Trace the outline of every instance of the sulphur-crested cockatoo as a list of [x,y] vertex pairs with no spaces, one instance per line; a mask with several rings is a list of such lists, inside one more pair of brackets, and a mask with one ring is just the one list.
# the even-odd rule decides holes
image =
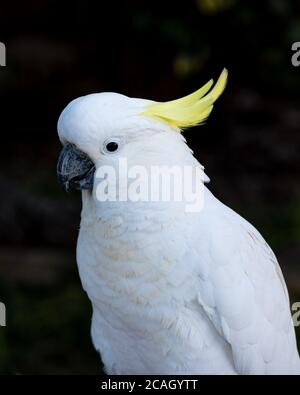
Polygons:
[[[219,201],[203,184],[207,179],[199,162],[194,158],[181,133],[184,129],[203,122],[208,116],[226,84],[228,74],[225,69],[214,87],[211,81],[194,93],[178,100],[163,103],[129,97],[114,93],[91,94],[74,100],[63,111],[58,122],[58,131],[63,147],[58,163],[58,176],[65,189],[81,189],[83,204],[77,250],[77,259],[81,280],[93,307],[91,335],[95,347],[100,353],[108,374],[300,374],[300,366],[286,285],[274,254],[258,231],[244,219]],[[130,198],[129,172],[124,172],[125,160],[128,169],[141,168],[147,173],[153,168],[162,166],[166,169],[176,166],[200,170],[201,203],[196,211],[185,194],[182,199],[147,199],[136,192],[135,198]],[[117,194],[108,194],[115,187]]]

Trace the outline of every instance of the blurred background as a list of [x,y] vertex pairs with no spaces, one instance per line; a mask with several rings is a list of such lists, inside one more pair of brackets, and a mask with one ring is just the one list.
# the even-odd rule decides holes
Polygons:
[[263,234],[279,258],[291,295],[291,302],[300,301],[300,186],[299,179],[300,129],[300,69],[291,65],[292,43],[300,40],[300,0],[243,1],[239,0],[131,1],[85,1],[29,0],[25,2],[2,2],[0,8],[0,39],[7,47],[7,66],[0,69],[1,133],[0,177],[0,299],[7,306],[7,327],[0,327],[0,373],[18,374],[67,373],[75,374],[100,373],[101,366],[90,340],[91,306],[80,285],[75,258],[75,248],[80,217],[81,201],[79,193],[65,194],[56,182],[56,163],[60,148],[56,130],[57,117],[72,98],[94,92],[115,91],[130,96],[161,100],[173,99],[192,92],[212,77],[216,79],[225,65],[229,70],[229,83],[206,125],[188,131],[185,135],[196,156],[205,167],[211,179],[210,189],[224,202],[252,222]]

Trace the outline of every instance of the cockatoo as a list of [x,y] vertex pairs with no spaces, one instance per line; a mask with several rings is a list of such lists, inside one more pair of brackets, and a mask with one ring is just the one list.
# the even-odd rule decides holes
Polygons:
[[[120,158],[126,159],[128,167],[139,166],[148,169],[152,166],[189,166],[195,169],[204,169],[194,157],[181,132],[207,119],[216,100],[223,91],[227,80],[227,72],[225,68],[214,87],[212,80],[195,92],[183,98],[167,102],[157,102],[111,93],[90,94],[73,100],[59,116],[58,132],[63,148],[58,161],[58,178],[66,190],[82,189],[82,212],[77,248],[77,260],[81,282],[93,306],[91,334],[95,348],[99,351],[107,374],[300,374],[300,365],[289,304],[289,298],[282,272],[272,251],[258,231],[248,222],[217,199],[204,184],[208,179],[205,174],[201,179],[203,202],[200,210],[186,210],[186,202],[133,199],[100,200],[96,191],[102,181],[116,184],[124,181],[119,168]],[[102,167],[113,169],[118,172],[118,178],[96,176]]]

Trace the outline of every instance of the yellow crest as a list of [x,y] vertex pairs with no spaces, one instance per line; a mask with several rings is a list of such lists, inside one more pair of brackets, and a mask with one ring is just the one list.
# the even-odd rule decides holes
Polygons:
[[191,127],[199,124],[205,121],[211,113],[214,103],[222,93],[224,91],[227,81],[228,71],[224,68],[215,86],[210,90],[213,84],[213,80],[212,79],[198,90],[191,94],[179,99],[166,102],[159,102],[151,103],[141,115],[146,115],[152,117],[158,118],[168,123],[181,129]]

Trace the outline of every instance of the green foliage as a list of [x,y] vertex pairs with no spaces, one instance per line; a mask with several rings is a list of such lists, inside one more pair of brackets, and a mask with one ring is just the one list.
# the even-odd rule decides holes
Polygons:
[[90,339],[91,307],[86,295],[82,290],[78,277],[75,281],[69,280],[54,287],[42,288],[27,288],[15,289],[5,296],[4,300],[8,299],[7,306],[8,315],[6,327],[0,328],[0,372],[12,374],[47,374],[51,373],[88,374],[101,374],[101,363],[98,355],[94,350]]

